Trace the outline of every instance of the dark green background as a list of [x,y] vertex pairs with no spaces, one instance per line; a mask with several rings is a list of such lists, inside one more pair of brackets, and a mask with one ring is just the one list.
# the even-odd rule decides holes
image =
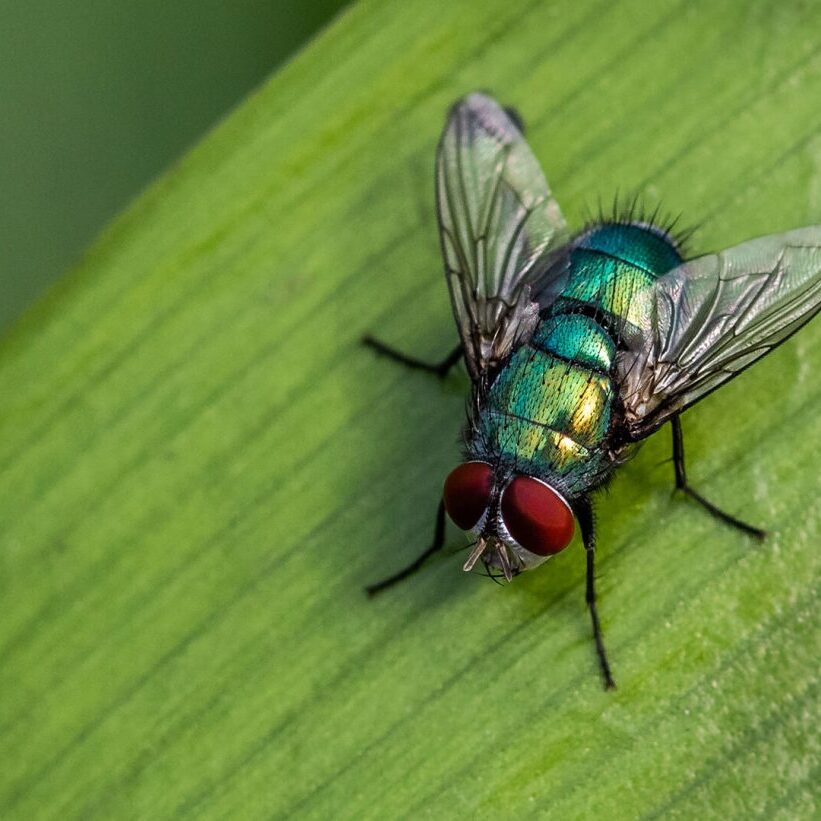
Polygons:
[[7,326],[44,287],[76,260],[95,234],[131,198],[345,4],[343,0],[247,0],[227,3],[216,0],[142,0],[136,3],[84,0],[80,3],[40,0],[22,3],[0,0],[0,188],[3,204],[0,219],[0,328]]

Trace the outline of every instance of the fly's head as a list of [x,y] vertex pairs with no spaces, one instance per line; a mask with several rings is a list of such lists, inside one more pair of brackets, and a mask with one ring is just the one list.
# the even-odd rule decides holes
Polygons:
[[464,571],[470,571],[480,558],[488,569],[498,569],[509,582],[514,575],[537,566],[566,547],[573,538],[574,518],[571,507],[559,492],[541,479],[508,471],[498,472],[486,461],[470,461],[457,466],[446,478],[443,495],[446,511],[455,524],[475,537],[473,549],[464,566]]

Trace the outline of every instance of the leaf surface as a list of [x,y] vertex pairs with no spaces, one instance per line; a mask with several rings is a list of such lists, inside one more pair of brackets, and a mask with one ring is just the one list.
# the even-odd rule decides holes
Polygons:
[[[463,374],[441,382],[397,369],[357,344],[366,330],[418,356],[439,359],[456,341],[434,228],[434,149],[448,105],[465,92],[482,87],[521,110],[534,149],[572,226],[617,192],[638,193],[700,227],[690,243],[693,254],[821,220],[821,17],[815,4],[531,2],[359,2],[137,201],[96,243],[83,261],[0,344],[0,593],[0,816],[5,818],[430,817],[810,817],[818,807],[818,488],[820,324],[815,324],[684,416],[688,466],[692,484],[718,504],[772,532],[761,546],[726,528],[671,492],[670,433],[660,431],[599,500],[601,613],[619,690],[601,691],[584,603],[584,556],[579,544],[505,589],[460,573],[462,554],[445,556],[398,589],[368,602],[361,587],[402,566],[428,543],[442,478],[456,462],[466,382]],[[463,536],[448,530],[451,549],[464,547]]]

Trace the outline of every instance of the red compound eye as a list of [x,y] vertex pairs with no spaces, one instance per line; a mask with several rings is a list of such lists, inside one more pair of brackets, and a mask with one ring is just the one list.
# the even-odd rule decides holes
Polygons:
[[485,462],[467,462],[457,467],[450,473],[445,482],[443,495],[446,511],[454,523],[464,530],[470,530],[478,523],[489,503],[493,482],[492,468]]
[[532,553],[543,556],[558,553],[570,543],[574,532],[574,518],[571,509],[561,496],[550,486],[534,478],[526,476],[516,476],[503,492],[501,503],[501,511],[504,524],[517,543]]

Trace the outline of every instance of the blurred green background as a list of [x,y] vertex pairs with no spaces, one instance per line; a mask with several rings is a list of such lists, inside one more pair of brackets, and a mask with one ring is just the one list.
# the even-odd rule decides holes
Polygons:
[[32,0],[23,4],[0,0],[0,186],[3,202],[0,223],[0,329],[5,328],[52,281],[77,258],[103,225],[206,130],[345,5],[344,0],[238,0],[229,4],[215,0],[142,0],[136,3],[112,3],[101,0],[67,3],[56,0]]

